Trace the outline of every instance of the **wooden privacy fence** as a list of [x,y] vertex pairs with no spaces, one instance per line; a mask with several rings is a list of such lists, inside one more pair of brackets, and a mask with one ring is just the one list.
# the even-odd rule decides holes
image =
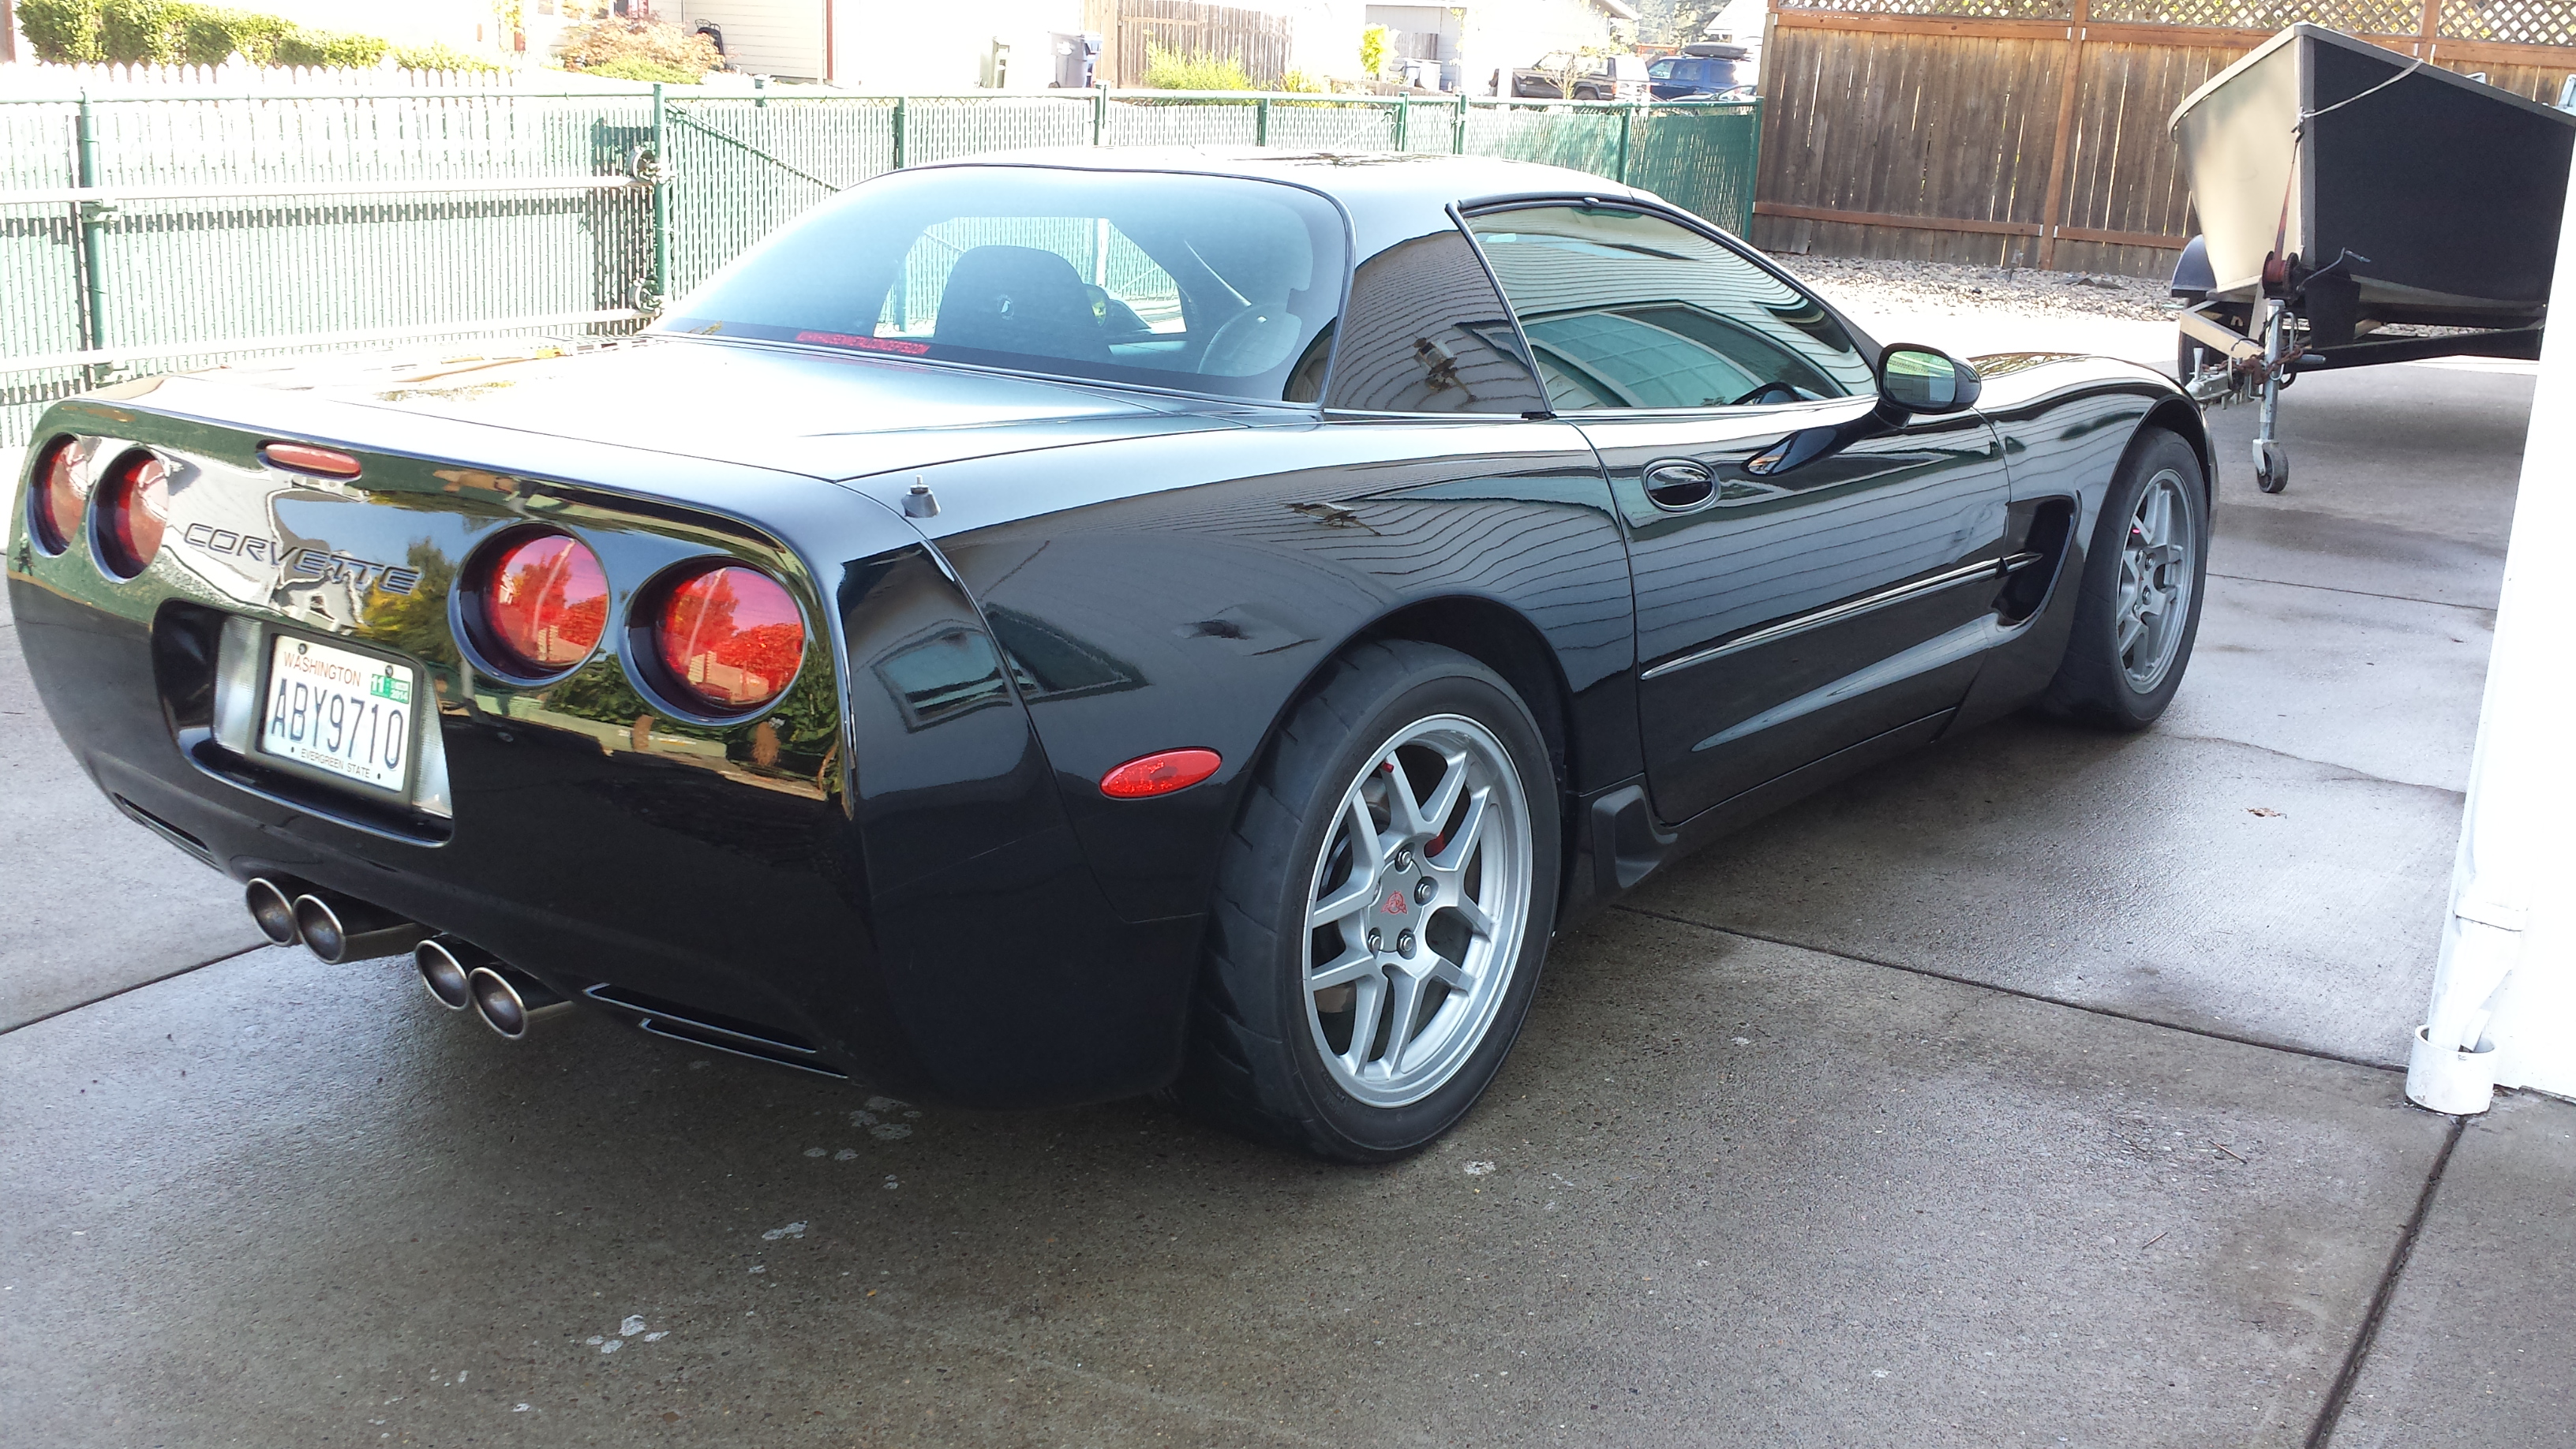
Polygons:
[[1292,66],[1296,22],[1287,15],[1200,0],[1084,0],[1084,27],[1103,36],[1104,52],[1099,59],[1097,82],[1114,87],[1143,86],[1149,60],[1148,43],[1186,56],[1237,60],[1256,86],[1273,86]]
[[2204,81],[2291,22],[2311,21],[2551,103],[2576,65],[2576,0],[1797,0],[1772,0],[1762,61],[1765,110],[1753,233],[1757,244],[1779,251],[2021,265],[2137,275],[2164,273],[2192,230],[2188,185],[2167,128],[2172,109]]

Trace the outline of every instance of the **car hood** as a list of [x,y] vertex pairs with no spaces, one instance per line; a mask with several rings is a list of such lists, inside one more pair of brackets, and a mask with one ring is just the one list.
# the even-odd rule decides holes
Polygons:
[[950,461],[1124,436],[1227,427],[1262,410],[1246,405],[1136,393],[955,367],[840,356],[755,344],[649,337],[580,351],[525,339],[448,348],[428,357],[322,357],[244,364],[189,374],[190,382],[233,384],[357,408],[388,410],[552,437],[739,463],[835,481]]

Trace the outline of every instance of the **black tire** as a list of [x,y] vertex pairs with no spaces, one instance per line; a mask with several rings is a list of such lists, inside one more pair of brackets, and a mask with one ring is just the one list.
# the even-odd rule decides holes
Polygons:
[[[2108,729],[2132,731],[2146,729],[2164,712],[2181,682],[2194,644],[2205,592],[2211,497],[2199,456],[2181,437],[2164,428],[2142,429],[2110,485],[2086,556],[2067,650],[2041,704],[2048,713]],[[2148,683],[2132,675],[2138,655],[2122,650],[2123,563],[2138,508],[2152,485],[2170,477],[2180,484],[2170,495],[2187,505],[2189,559],[2180,562],[2180,576],[2188,582],[2176,638],[2161,670]]]
[[[1166,1098],[1194,1114],[1253,1138],[1331,1160],[1366,1164],[1397,1159],[1424,1148],[1462,1118],[1493,1078],[1527,1015],[1554,922],[1560,864],[1558,795],[1545,744],[1527,706],[1500,677],[1464,654],[1432,644],[1399,640],[1362,645],[1337,661],[1287,720],[1250,784],[1239,819],[1223,848],[1183,1071]],[[1529,882],[1515,949],[1484,1032],[1437,1088],[1407,1105],[1378,1106],[1350,1094],[1328,1066],[1306,987],[1309,905],[1324,855],[1341,821],[1346,792],[1360,788],[1391,742],[1413,725],[1442,716],[1464,716],[1502,746],[1527,805]],[[1429,948],[1433,922],[1421,916],[1424,947]]]

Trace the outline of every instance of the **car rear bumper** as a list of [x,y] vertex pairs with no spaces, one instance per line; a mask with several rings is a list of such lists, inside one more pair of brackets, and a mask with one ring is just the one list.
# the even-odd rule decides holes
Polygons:
[[[907,1096],[1006,1107],[1098,1100],[1154,1088],[1176,1068],[1199,920],[1122,921],[1107,905],[1062,812],[1024,713],[1004,692],[960,713],[904,712],[885,690],[923,670],[851,671],[846,650],[881,663],[927,629],[948,653],[973,612],[912,533],[883,508],[841,490],[791,480],[774,513],[798,519],[766,538],[657,503],[622,521],[601,495],[543,513],[597,542],[613,576],[630,563],[619,550],[739,550],[790,582],[817,626],[795,689],[760,718],[701,728],[657,714],[607,655],[542,690],[498,690],[457,654],[446,597],[478,535],[441,480],[495,474],[370,456],[366,490],[259,479],[251,442],[200,425],[127,412],[108,448],[150,447],[201,488],[268,486],[278,494],[235,513],[316,539],[327,515],[333,555],[406,559],[421,571],[417,594],[313,600],[264,575],[252,588],[208,558],[177,503],[162,557],[133,580],[112,579],[76,547],[52,557],[30,545],[23,507],[12,524],[8,584],[21,647],[43,704],[81,767],[129,817],[236,880],[270,875],[340,893],[467,942],[553,987],[700,1045],[859,1078]],[[443,789],[392,802],[274,767],[220,727],[224,675],[239,671],[240,649],[284,632],[365,651],[418,670]],[[881,686],[852,710],[852,675]],[[757,504],[761,490],[737,479],[732,495]]]

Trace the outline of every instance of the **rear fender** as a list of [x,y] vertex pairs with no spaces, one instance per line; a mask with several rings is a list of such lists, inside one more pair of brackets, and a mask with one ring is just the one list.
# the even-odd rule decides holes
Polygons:
[[[1477,616],[1519,620],[1560,690],[1565,786],[1577,792],[1638,773],[1631,590],[1624,544],[1595,457],[1570,426],[1479,419],[1471,422],[1333,423],[1161,438],[1054,453],[1043,482],[981,461],[927,475],[942,509],[927,525],[1011,655],[1075,828],[1117,908],[1136,919],[1203,910],[1221,840],[1264,745],[1323,666],[1352,641],[1411,619],[1482,656],[1504,643],[1457,634]],[[1181,746],[1215,749],[1225,762],[1208,783],[1151,800],[1106,800],[1096,783],[1111,767],[1143,754]]]

